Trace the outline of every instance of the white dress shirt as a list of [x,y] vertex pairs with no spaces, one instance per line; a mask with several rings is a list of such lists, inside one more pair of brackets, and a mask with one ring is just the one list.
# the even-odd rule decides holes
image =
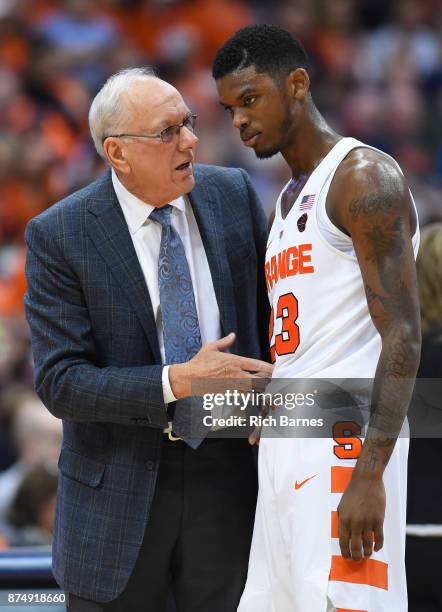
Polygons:
[[[183,243],[191,277],[199,323],[202,344],[218,340],[221,336],[220,315],[207,258],[197,224],[189,200],[185,197],[180,197],[170,202],[172,209],[172,225],[179,235]],[[158,277],[158,265],[162,228],[160,224],[149,219],[149,215],[155,207],[141,200],[127,190],[112,169],[112,180],[114,189],[124,215],[138,259],[140,263],[150,297],[156,324],[162,362],[165,364],[165,354]],[[165,404],[176,400],[169,383],[169,366],[163,368],[162,380]]]

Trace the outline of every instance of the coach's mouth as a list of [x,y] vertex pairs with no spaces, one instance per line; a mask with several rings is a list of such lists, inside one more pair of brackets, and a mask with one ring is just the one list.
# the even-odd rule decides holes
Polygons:
[[175,170],[179,172],[183,172],[192,173],[193,169],[193,167],[192,160],[185,162],[176,167]]

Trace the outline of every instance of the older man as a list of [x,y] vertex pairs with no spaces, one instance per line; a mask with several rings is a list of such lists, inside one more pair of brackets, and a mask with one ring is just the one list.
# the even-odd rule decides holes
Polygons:
[[168,589],[173,588],[180,612],[235,611],[245,582],[256,495],[256,481],[250,447],[244,439],[195,439],[189,401],[193,379],[249,376],[251,371],[268,375],[266,330],[268,313],[262,273],[266,239],[265,217],[244,171],[193,165],[197,141],[194,116],[176,89],[144,69],[130,69],[111,77],[94,99],[90,112],[90,129],[98,152],[112,166],[100,179],[55,205],[29,223],[26,234],[28,292],[26,302],[36,366],[36,390],[50,411],[63,420],[64,432],[54,545],[54,573],[59,583],[70,595],[70,610],[164,611]]

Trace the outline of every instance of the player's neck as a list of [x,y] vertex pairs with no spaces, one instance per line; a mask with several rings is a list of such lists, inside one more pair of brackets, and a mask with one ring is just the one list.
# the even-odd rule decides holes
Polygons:
[[293,178],[297,180],[302,176],[308,176],[342,137],[331,128],[313,105],[312,105],[301,122],[289,147],[281,153],[291,169]]

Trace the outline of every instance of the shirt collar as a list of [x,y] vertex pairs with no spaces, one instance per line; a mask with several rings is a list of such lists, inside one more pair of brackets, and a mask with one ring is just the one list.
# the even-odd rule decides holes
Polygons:
[[[143,201],[129,191],[121,182],[112,168],[112,181],[115,192],[122,209],[131,234],[135,234],[145,223],[148,219],[150,213],[154,210],[154,206]],[[186,202],[182,195],[176,199],[168,203],[178,211],[185,212]]]

